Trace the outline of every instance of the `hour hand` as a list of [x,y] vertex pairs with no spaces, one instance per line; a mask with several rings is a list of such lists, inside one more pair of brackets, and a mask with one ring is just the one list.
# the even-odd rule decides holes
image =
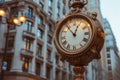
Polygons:
[[81,24],[81,21],[80,24],[78,24],[75,30],[74,34],[76,34],[78,28]]

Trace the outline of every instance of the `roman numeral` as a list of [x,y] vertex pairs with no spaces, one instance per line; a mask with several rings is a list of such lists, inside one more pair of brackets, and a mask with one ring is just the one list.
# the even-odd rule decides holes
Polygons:
[[86,42],[89,40],[87,38],[83,38],[83,41]]
[[65,41],[62,42],[63,45],[66,45],[67,43],[66,39]]
[[67,38],[64,36],[60,38],[63,40]]
[[65,33],[68,32],[64,30],[61,32]]
[[84,45],[80,44],[81,47]]
[[88,35],[89,35],[89,32],[86,32],[83,34]]
[[87,28],[85,25],[82,29],[83,29],[83,30]]
[[70,45],[68,43],[67,48],[68,49],[70,49]]
[[73,50],[76,50],[76,46],[73,46]]

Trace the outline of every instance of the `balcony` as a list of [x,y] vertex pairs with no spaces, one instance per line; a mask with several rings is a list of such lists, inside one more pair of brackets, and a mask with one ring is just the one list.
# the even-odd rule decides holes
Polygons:
[[35,34],[31,32],[27,31],[23,31],[22,35],[23,33],[23,37],[25,37],[30,38],[34,40],[35,38]]
[[68,69],[66,67],[62,67],[63,71],[66,71]]
[[[7,48],[7,55],[10,55],[11,57],[11,54],[14,54],[14,48],[12,46],[11,48]],[[4,48],[0,49],[0,53],[2,56],[4,52]]]
[[59,68],[61,68],[60,64],[57,64],[55,65]]
[[37,55],[38,58],[43,59],[43,56],[41,55]]
[[24,49],[21,49],[21,55],[24,56],[32,58],[33,56],[33,51],[28,50]]
[[[17,31],[16,30],[16,29],[12,30],[9,30],[9,38],[11,36],[15,36]],[[5,32],[4,34],[6,37],[7,33],[7,32]]]
[[53,63],[52,65],[53,62],[49,59],[47,59],[47,65],[51,67],[52,67]]
[[46,60],[51,64],[52,64],[52,61],[49,59]]
[[47,32],[49,33],[48,34],[51,36],[55,33],[51,30]]
[[36,58],[36,60],[42,63],[44,60],[43,61],[43,56],[39,55],[37,55]]
[[39,28],[43,30],[44,32],[45,30],[45,26],[42,22],[42,24],[38,24]]

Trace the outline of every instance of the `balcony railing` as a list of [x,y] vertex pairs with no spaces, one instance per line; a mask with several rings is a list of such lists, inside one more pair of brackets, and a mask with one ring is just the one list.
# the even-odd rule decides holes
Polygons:
[[37,55],[36,58],[36,60],[40,62],[44,62],[44,59],[43,61],[44,57],[42,56]]
[[33,51],[28,50],[24,49],[21,49],[21,55],[28,56],[29,57],[33,57]]
[[31,32],[27,31],[23,31],[23,37],[28,37],[34,39],[35,39],[35,34]]
[[38,24],[39,27],[43,30],[45,30],[45,26],[42,22],[42,24]]
[[49,59],[47,59],[47,63],[50,65],[52,65],[53,62]]
[[[7,54],[13,54],[14,52],[14,48],[13,47],[9,48],[11,47],[8,47],[7,52]],[[1,50],[0,48],[0,53],[4,53],[4,48],[2,48]]]
[[59,69],[61,67],[60,64],[56,64]]

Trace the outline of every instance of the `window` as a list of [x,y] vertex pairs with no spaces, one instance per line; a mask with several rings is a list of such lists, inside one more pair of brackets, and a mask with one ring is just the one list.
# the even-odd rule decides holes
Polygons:
[[61,65],[63,69],[65,66],[65,61],[62,61]]
[[70,63],[69,66],[69,72],[72,72]]
[[[70,72],[69,76],[69,80],[74,80],[73,77],[73,76]],[[89,79],[84,79],[87,80]]]
[[8,46],[7,44],[8,48],[13,48],[14,46],[14,36],[10,36],[8,39]]
[[46,57],[46,58],[49,62],[51,59],[51,51],[49,50],[47,50]]
[[52,32],[53,32],[53,28],[51,24],[47,25],[49,26],[49,30],[47,31]]
[[107,54],[107,58],[110,58],[110,54]]
[[29,66],[29,58],[24,57],[23,64],[22,68],[23,72],[28,72]]
[[112,70],[110,65],[109,67],[108,65],[108,70]]
[[110,52],[110,48],[105,49],[108,51],[106,52]]
[[11,30],[15,30],[17,28],[13,25],[10,25],[9,29]]
[[59,65],[59,57],[60,56],[56,55],[56,64]]
[[32,32],[32,28],[33,24],[32,22],[27,20],[26,23],[26,25],[27,31]]
[[33,8],[32,7],[28,7],[27,11],[26,12],[26,16],[31,17],[33,17]]
[[60,2],[58,0],[57,5],[58,10],[60,10]]
[[25,44],[24,49],[29,50],[30,50],[32,42],[31,39],[27,38],[23,39],[25,40]]
[[66,80],[66,73],[64,72],[62,72],[62,80]]
[[58,1],[57,8],[58,8],[56,12],[57,14],[57,18],[61,17],[60,16],[59,12],[60,14],[60,5]]
[[42,39],[43,37],[43,32],[39,27],[37,31],[37,36]]
[[66,2],[65,1],[67,0],[62,0],[62,1],[65,6]]
[[52,0],[49,0],[48,5],[51,10],[52,10]]
[[43,6],[42,2],[39,2],[39,6],[40,6],[42,10],[44,8],[44,4]]
[[36,53],[37,51],[37,56],[42,56],[42,45],[38,44],[37,45],[37,49]]
[[111,42],[108,40],[106,40],[106,47],[109,47],[111,45],[109,43]]
[[10,11],[11,18],[13,15],[13,17],[17,17],[18,15],[18,11],[16,11],[17,9],[17,7],[12,7]]
[[43,24],[43,18],[40,16],[38,20],[38,24]]
[[59,13],[57,13],[57,17],[59,20],[60,16]]
[[39,77],[40,76],[41,68],[41,64],[37,62],[36,63],[36,73]]
[[52,44],[52,38],[49,34],[48,36],[48,43],[51,44]]
[[59,80],[61,78],[59,77],[60,71],[56,70],[56,73],[55,80]]
[[52,14],[49,10],[48,14],[51,18],[52,16]]
[[108,60],[108,64],[111,64],[111,60]]
[[51,68],[47,66],[46,67],[46,76],[47,80],[50,80]]
[[65,7],[64,5],[63,11],[63,15],[67,14],[66,13]]

